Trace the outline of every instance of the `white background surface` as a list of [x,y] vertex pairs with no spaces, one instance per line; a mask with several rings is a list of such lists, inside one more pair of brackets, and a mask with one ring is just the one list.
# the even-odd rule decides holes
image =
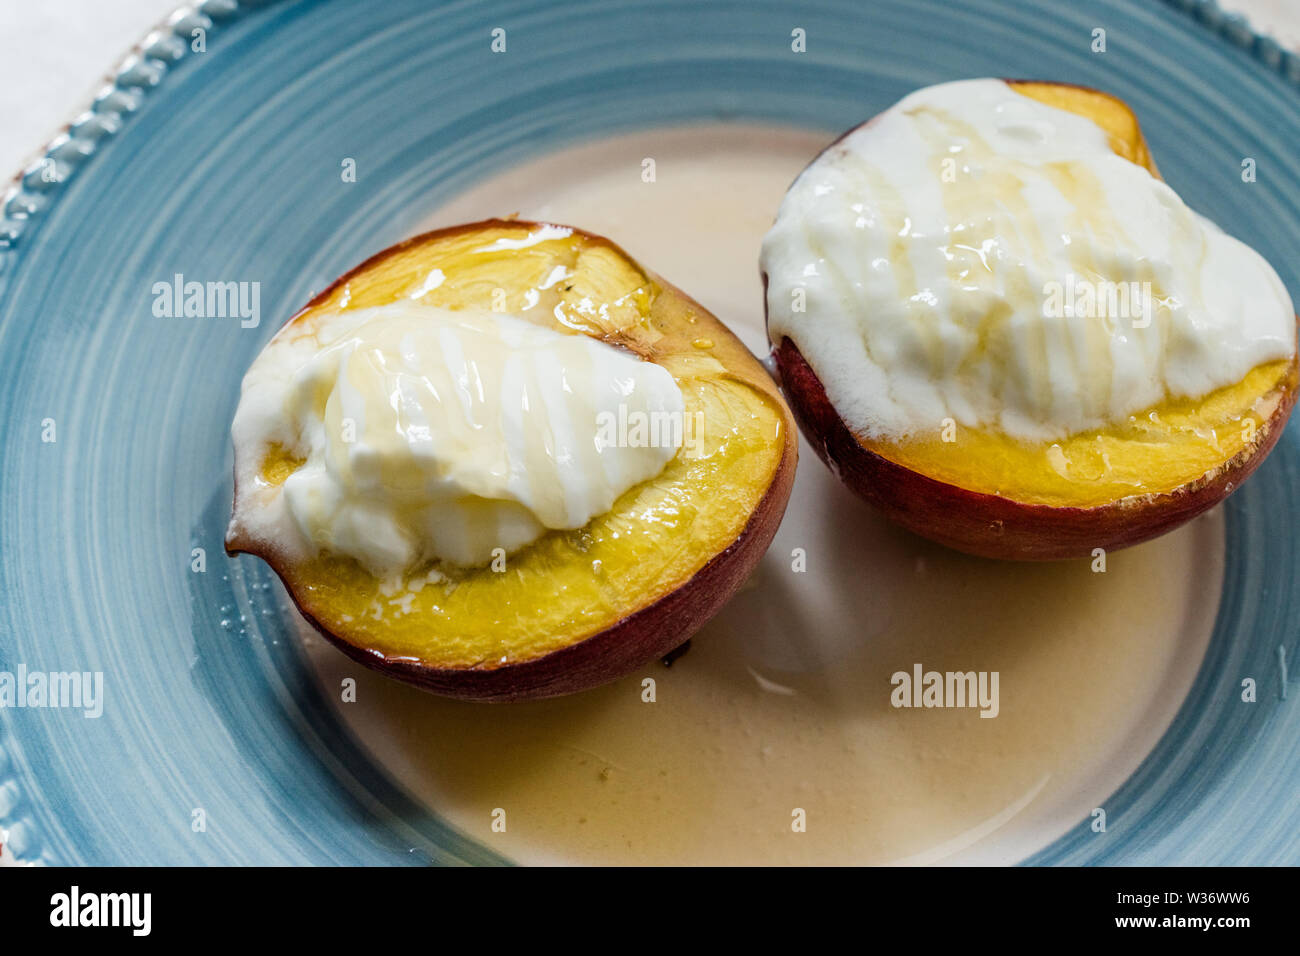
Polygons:
[[[4,70],[0,87],[0,183],[9,178],[90,101],[106,76],[134,45],[181,4],[181,0],[0,0],[0,64]],[[1219,0],[1222,7],[1247,13],[1257,28],[1272,33],[1289,46],[1300,49],[1300,0]],[[1136,3],[1152,3],[1160,0],[1131,0]]]

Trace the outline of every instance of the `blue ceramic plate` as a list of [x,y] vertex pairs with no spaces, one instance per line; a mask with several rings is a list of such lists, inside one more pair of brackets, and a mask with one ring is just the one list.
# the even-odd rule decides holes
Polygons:
[[[1053,3],[1046,0],[810,0],[802,4],[628,0],[472,2],[284,2],[261,7],[211,0],[155,32],[86,113],[21,177],[0,211],[0,428],[0,671],[103,671],[104,716],[0,708],[0,821],[18,858],[55,863],[366,863],[499,861],[409,798],[352,740],[316,688],[279,605],[269,572],[249,557],[230,562],[220,550],[230,496],[228,430],[240,376],[276,324],[333,276],[405,234],[432,208],[485,175],[564,144],[612,132],[707,119],[786,123],[839,132],[919,86],[964,76],[1039,76],[1107,88],[1135,107],[1166,178],[1207,214],[1266,254],[1295,296],[1300,293],[1300,61],[1208,4]],[[1259,474],[1227,504],[1227,550],[1222,602],[1205,662],[1167,734],[1106,806],[1114,839],[1094,840],[1084,820],[1029,863],[1300,863],[1300,693],[1287,702],[1285,661],[1298,660],[1300,424],[1293,423]],[[237,323],[156,317],[152,284],[178,273],[260,281],[262,326],[251,334]],[[342,191],[337,156],[353,156],[365,175]],[[490,31],[508,28],[509,56],[490,52]],[[807,30],[808,53],[789,55],[792,27]],[[197,839],[190,822],[193,807],[204,808],[208,831]],[[1258,702],[1241,702],[1242,679],[1258,682]],[[1257,182],[1242,183],[1242,157],[1256,159]],[[206,549],[207,572],[191,571],[193,548]],[[1093,29],[1106,30],[1107,52],[1091,51]],[[189,49],[194,28],[206,30],[204,51]]]

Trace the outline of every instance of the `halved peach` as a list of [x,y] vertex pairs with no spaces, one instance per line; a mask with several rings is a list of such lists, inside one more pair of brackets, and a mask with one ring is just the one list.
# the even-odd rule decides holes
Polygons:
[[[818,376],[791,339],[771,342],[782,388],[799,425],[816,452],[850,488],[908,530],[964,552],[994,558],[1042,560],[1072,558],[1129,546],[1167,532],[1218,503],[1256,469],[1277,441],[1295,402],[1299,380],[1296,356],[1258,366],[1241,381],[1196,400],[1170,401],[1132,415],[1120,425],[1071,435],[1062,441],[1037,444],[1018,441],[994,431],[959,430],[951,442],[939,435],[902,441],[871,440],[852,430],[831,403]],[[1099,91],[1064,84],[1008,81],[1018,93],[1091,119],[1107,133],[1114,152],[1158,175],[1135,115],[1123,101]]]
[[[797,453],[794,423],[767,372],[726,327],[682,292],[645,269],[610,241],[566,226],[491,219],[421,235],[381,252],[339,279],[288,322],[307,331],[333,313],[411,299],[443,308],[503,309],[560,332],[590,335],[669,370],[682,392],[688,420],[701,427],[658,476],[626,491],[610,510],[576,531],[552,531],[508,558],[504,570],[433,565],[416,571],[422,586],[396,594],[350,557],[325,552],[306,561],[289,560],[275,542],[251,540],[232,525],[227,551],[257,553],[278,573],[303,615],[329,640],[358,662],[435,693],[473,700],[540,698],[574,692],[618,678],[678,647],[715,614],[751,573],[773,537],[791,492]],[[279,485],[300,463],[281,448],[236,449],[236,455],[259,455],[261,485]],[[236,514],[245,489],[235,487]],[[426,281],[437,269],[441,283]]]

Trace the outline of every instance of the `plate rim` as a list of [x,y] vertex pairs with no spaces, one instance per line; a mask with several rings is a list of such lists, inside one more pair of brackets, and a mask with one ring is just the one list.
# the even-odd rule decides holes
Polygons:
[[[200,0],[193,4],[179,6],[147,32],[110,70],[99,92],[7,180],[7,187],[0,199],[0,292],[4,291],[6,274],[21,251],[23,233],[36,228],[63,191],[59,187],[75,178],[77,171],[126,125],[150,91],[166,81],[171,66],[191,56],[192,30],[201,28],[208,33],[256,11],[283,4],[287,0]],[[1278,74],[1292,87],[1300,92],[1300,50],[1289,49],[1274,37],[1255,28],[1247,14],[1225,11],[1216,0],[1159,0],[1163,6],[1174,9],[1214,35],[1243,50],[1270,71]],[[51,167],[56,172],[53,181],[43,177]]]

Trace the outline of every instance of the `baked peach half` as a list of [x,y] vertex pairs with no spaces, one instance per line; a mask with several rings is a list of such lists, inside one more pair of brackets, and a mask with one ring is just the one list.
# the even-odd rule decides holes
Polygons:
[[[798,452],[793,421],[768,373],[720,320],[606,239],[563,225],[492,219],[427,233],[385,250],[343,276],[289,320],[246,375],[235,423],[235,499],[226,550],[256,554],[273,567],[306,620],[345,654],[367,666],[440,695],[487,701],[551,697],[611,681],[678,648],[718,610],[753,571],[777,530],[791,490]],[[652,449],[646,435],[657,430],[671,437]]]
[[1103,91],[1053,83],[974,79],[921,90],[829,146],[795,181],[764,244],[762,264],[772,354],[784,393],[804,434],[816,452],[853,491],[910,531],[970,554],[1003,559],[1066,559],[1129,546],[1169,531],[1215,505],[1244,482],[1275,445],[1295,403],[1298,383],[1295,312],[1285,287],[1261,256],[1187,208],[1159,176],[1133,111]]

